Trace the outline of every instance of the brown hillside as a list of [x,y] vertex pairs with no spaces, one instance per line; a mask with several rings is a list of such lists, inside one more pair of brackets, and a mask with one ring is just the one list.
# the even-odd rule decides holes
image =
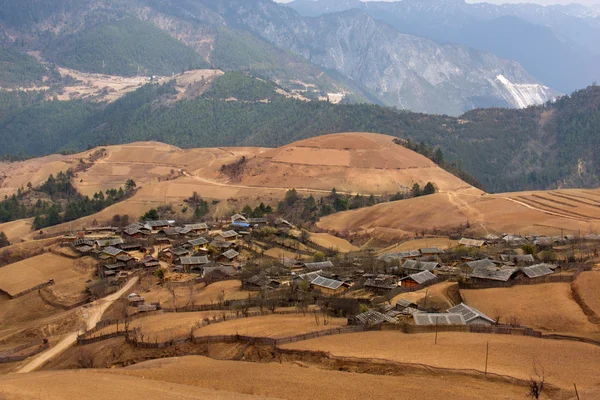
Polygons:
[[308,139],[258,154],[247,162],[243,175],[238,179],[241,184],[253,186],[309,188],[313,189],[330,190],[335,187],[339,191],[358,193],[391,193],[410,188],[415,182],[423,185],[430,181],[443,190],[469,189],[470,185],[442,169],[425,157],[394,143],[391,136],[368,133],[339,133]]

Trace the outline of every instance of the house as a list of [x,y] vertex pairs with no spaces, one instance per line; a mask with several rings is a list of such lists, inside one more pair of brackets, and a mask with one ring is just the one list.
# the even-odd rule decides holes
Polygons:
[[134,238],[138,239],[146,236],[151,233],[151,229],[143,224],[138,222],[126,226],[123,230],[122,235],[129,239]]
[[416,259],[421,257],[421,252],[417,250],[413,250],[406,252],[398,252],[385,254],[378,257],[378,261],[391,262],[398,260]]
[[301,265],[306,269],[309,271],[314,271],[321,270],[334,267],[333,263],[330,261],[324,261],[322,262],[316,262],[302,263]]
[[121,254],[126,254],[123,250],[110,246],[105,248],[101,251],[101,252],[99,256],[100,259],[111,262],[116,262],[116,257]]
[[198,251],[201,249],[205,249],[208,247],[209,241],[202,237],[198,237],[200,238],[190,240],[185,243],[190,246],[194,251]]
[[233,224],[237,222],[246,223],[248,223],[248,219],[244,216],[240,214],[234,214],[231,218],[231,223]]
[[102,275],[105,277],[114,276],[120,271],[124,270],[126,267],[125,263],[119,262],[115,262],[115,263],[103,265],[100,270]]
[[501,243],[502,241],[501,237],[498,236],[490,233],[491,234],[489,234],[485,236],[485,243],[488,245],[495,245]]
[[416,260],[406,260],[401,267],[402,271],[407,274],[417,273],[426,270],[432,272],[437,271],[442,266],[436,262],[428,262]]
[[123,244],[124,242],[122,238],[108,238],[104,239],[100,239],[95,241],[95,245],[99,248],[110,247],[108,246],[118,247],[118,246]]
[[380,275],[366,280],[364,284],[364,289],[367,291],[378,294],[383,294],[387,293],[398,287],[397,286],[396,277],[388,275]]
[[187,249],[180,247],[176,248],[170,248],[163,250],[160,254],[160,258],[167,262],[174,263],[181,257],[184,257],[189,255],[191,253]]
[[425,284],[433,281],[437,279],[435,275],[431,272],[427,270],[420,272],[401,279],[400,282],[401,286],[406,287],[412,287]]
[[319,276],[311,282],[311,287],[316,291],[318,291],[325,295],[332,296],[339,295],[346,291],[346,290],[350,285],[344,282],[336,280],[326,278]]
[[417,304],[413,303],[406,299],[399,299],[396,303],[396,307],[395,305],[396,310],[401,311],[408,308],[414,308],[416,309],[418,307]]
[[310,286],[310,282],[311,282],[319,276],[322,271],[320,269],[319,271],[315,271],[307,273],[294,276],[291,279],[291,284],[294,286],[298,286],[303,282],[307,282]]
[[466,265],[473,270],[477,268],[496,268],[496,264],[491,260],[489,259],[481,259],[483,260],[478,260],[466,262]]
[[249,278],[242,281],[242,290],[255,291],[259,291],[265,289],[275,289],[281,287],[281,282],[270,278],[262,274],[258,274],[260,275],[255,275]]
[[238,233],[232,230],[228,230],[230,231],[224,231],[215,236],[214,240],[217,241],[233,241],[237,240],[240,236]]
[[516,264],[531,264],[535,263],[535,259],[534,259],[533,255],[529,254],[521,255],[517,255],[501,254],[500,257],[502,261],[507,262],[513,262]]
[[412,315],[416,325],[425,326],[448,325],[465,325],[466,323],[462,315],[458,313],[417,313]]
[[239,222],[234,222],[230,225],[235,229],[239,229],[238,230],[242,229],[246,229],[246,230],[250,228],[250,224],[246,222],[237,221]]
[[554,270],[547,264],[539,264],[526,267],[522,268],[521,270],[525,276],[532,279],[553,274]]
[[121,262],[125,264],[127,268],[132,268],[136,267],[137,263],[137,260],[133,257],[126,253],[123,253],[116,256],[116,258],[117,262]]
[[207,256],[196,256],[194,257],[182,257],[179,259],[179,263],[184,267],[184,270],[189,270],[193,269],[200,268],[204,265],[209,264],[210,262]]
[[496,323],[496,321],[482,313],[478,310],[463,303],[460,304],[449,309],[447,313],[456,314],[461,314],[466,324],[471,325],[486,325],[488,326]]
[[251,226],[261,225],[265,225],[268,223],[268,219],[266,218],[250,218],[249,217],[248,222]]
[[284,219],[278,218],[274,223],[275,226],[279,228],[282,227],[286,228],[291,229],[294,227],[290,222]]
[[238,273],[238,269],[232,266],[228,265],[221,265],[217,264],[213,266],[207,266],[203,267],[202,278],[206,278],[210,277],[214,278],[216,276],[223,276],[224,278],[236,275]]
[[141,261],[142,266],[145,268],[156,268],[160,267],[160,262],[156,259],[150,255],[146,255]]
[[240,253],[235,250],[231,249],[230,249],[217,257],[217,261],[231,262],[232,261],[236,259],[240,254]]
[[478,240],[474,239],[462,238],[459,242],[459,246],[463,247],[474,248],[483,248],[486,244],[487,243],[483,240]]
[[187,224],[183,226],[198,234],[208,232],[209,228],[207,224],[205,223],[198,223],[196,224]]
[[509,281],[514,274],[518,271],[516,268],[507,267],[497,268],[498,267],[490,268],[478,267],[473,270],[470,276],[471,280],[475,282],[480,281],[496,281],[505,282]]
[[175,221],[161,220],[158,220],[154,221],[146,221],[144,227],[149,230],[153,232],[159,231],[159,230],[168,228],[174,225],[175,225]]
[[436,247],[432,247],[430,248],[423,248],[419,250],[422,256],[437,256],[443,252],[438,248]]
[[506,243],[512,246],[521,246],[527,243],[526,239],[520,236],[514,235],[504,235],[502,238]]
[[126,252],[131,251],[141,250],[143,246],[139,243],[135,243],[131,242],[132,243],[123,243],[115,246]]
[[397,320],[387,315],[374,310],[370,310],[363,313],[359,314],[352,318],[348,320],[349,325],[361,325],[372,326],[381,324],[386,322],[388,323],[397,324],[398,322]]
[[127,297],[130,306],[134,306],[136,307],[142,304],[144,304],[144,298],[136,293],[132,293],[127,296]]
[[227,249],[235,245],[234,244],[233,242],[232,242],[220,240],[215,240],[210,243],[210,246],[215,248],[218,250]]

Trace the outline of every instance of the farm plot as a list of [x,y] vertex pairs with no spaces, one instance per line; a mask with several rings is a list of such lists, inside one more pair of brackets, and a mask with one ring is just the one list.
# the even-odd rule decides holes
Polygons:
[[549,284],[517,286],[510,288],[501,288],[474,290],[461,290],[461,294],[465,303],[478,309],[492,318],[500,317],[500,323],[517,323],[521,325],[549,332],[580,334],[600,333],[599,327],[590,323],[580,307],[573,299],[571,293],[571,287],[569,283],[551,283]]
[[575,287],[581,297],[585,303],[595,314],[600,316],[600,271],[591,271],[580,274],[575,283]]
[[[165,341],[175,338],[179,338],[189,336],[191,330],[195,328],[197,324],[206,319],[218,318],[224,315],[235,315],[235,313],[224,311],[206,311],[202,312],[168,313],[160,314],[138,319],[129,323],[129,329],[139,329],[142,334],[152,340]],[[118,326],[110,325],[98,332],[93,336],[97,336],[116,332]],[[120,324],[119,330],[124,330],[124,325]]]
[[246,336],[261,337],[280,338],[336,328],[346,325],[347,320],[342,318],[334,318],[326,325],[324,325],[322,316],[319,316],[319,324],[317,324],[315,315],[309,313],[305,316],[301,314],[295,315],[272,315],[260,317],[238,319],[207,326],[194,331],[196,336],[235,335],[237,334]]
[[311,233],[310,238],[313,242],[320,246],[330,249],[334,249],[340,252],[345,253],[361,250],[356,246],[355,246],[346,240],[332,235],[327,233]]
[[190,287],[178,287],[172,292],[166,288],[153,289],[142,294],[147,302],[159,302],[165,307],[173,307],[173,293],[175,294],[175,303],[176,307],[182,307],[193,304],[198,305],[217,304],[221,299],[224,301],[249,299],[247,298],[253,293],[241,290],[241,281],[237,280],[228,280],[214,283],[205,287],[203,283]]
[[598,385],[599,381],[597,372],[600,367],[600,347],[588,344],[508,335],[493,335],[439,332],[437,344],[433,345],[435,334],[405,334],[398,331],[352,333],[343,337],[335,336],[324,337],[282,346],[284,348],[330,352],[335,356],[393,360],[405,363],[415,363],[450,369],[467,369],[483,371],[485,367],[486,346],[489,342],[488,372],[527,380],[534,376],[533,367],[544,368],[546,381],[561,388],[572,388],[575,382],[578,387],[587,388]]
[[51,279],[55,279],[55,284],[52,289],[58,297],[68,297],[76,295],[84,290],[86,280],[90,278],[92,273],[91,267],[94,262],[90,259],[73,260],[50,253],[46,253],[39,256],[34,257],[0,268],[0,288],[9,294],[13,295],[47,282]]

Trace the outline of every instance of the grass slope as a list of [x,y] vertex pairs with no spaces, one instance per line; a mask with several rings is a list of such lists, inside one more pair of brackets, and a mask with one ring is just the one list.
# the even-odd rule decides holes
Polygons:
[[23,86],[27,87],[36,84],[41,84],[44,77],[50,73],[45,66],[40,63],[34,58],[26,54],[13,49],[0,47],[0,87],[9,88]]

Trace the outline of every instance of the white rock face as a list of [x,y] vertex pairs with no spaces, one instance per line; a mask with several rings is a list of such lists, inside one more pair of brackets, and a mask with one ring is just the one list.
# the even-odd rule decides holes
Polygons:
[[539,84],[533,84],[529,83],[521,84],[517,84],[510,82],[507,78],[500,74],[495,78],[502,85],[505,89],[504,97],[507,102],[517,108],[525,108],[529,106],[541,104],[551,99],[552,99],[553,92],[549,87]]

